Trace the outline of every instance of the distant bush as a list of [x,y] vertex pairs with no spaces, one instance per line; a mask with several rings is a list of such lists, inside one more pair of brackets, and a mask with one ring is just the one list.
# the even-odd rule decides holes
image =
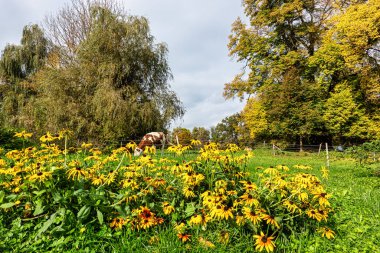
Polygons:
[[365,143],[360,146],[354,146],[348,149],[347,150],[351,157],[355,159],[359,164],[360,165],[369,164],[380,161],[379,155],[380,151],[380,140],[373,140],[375,141],[367,142]]

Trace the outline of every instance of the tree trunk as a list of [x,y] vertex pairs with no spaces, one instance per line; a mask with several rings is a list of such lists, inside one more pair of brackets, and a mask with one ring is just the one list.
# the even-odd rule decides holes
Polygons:
[[300,136],[300,144],[299,142],[300,146],[300,152],[303,152],[303,143],[302,136]]

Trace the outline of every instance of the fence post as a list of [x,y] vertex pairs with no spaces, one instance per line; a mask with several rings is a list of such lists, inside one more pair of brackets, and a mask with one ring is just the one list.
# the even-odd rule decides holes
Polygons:
[[328,143],[326,143],[326,165],[328,170],[329,168],[330,163],[329,160],[329,154],[328,147]]
[[174,137],[176,137],[176,141],[178,146],[179,146],[179,140],[177,135]]
[[322,142],[319,146],[318,156],[319,156],[321,151],[322,146]]
[[276,145],[272,144],[272,154],[275,155],[275,146]]

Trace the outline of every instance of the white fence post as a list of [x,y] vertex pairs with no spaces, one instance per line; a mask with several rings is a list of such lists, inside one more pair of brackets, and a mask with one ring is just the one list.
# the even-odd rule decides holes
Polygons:
[[330,163],[329,158],[328,143],[326,143],[326,165],[329,170]]

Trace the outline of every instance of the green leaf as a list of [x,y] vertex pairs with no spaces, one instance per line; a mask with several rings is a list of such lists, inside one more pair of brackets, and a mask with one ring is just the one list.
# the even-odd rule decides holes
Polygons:
[[188,203],[186,207],[185,214],[186,212],[186,218],[191,216],[195,213],[195,209],[196,209],[194,205],[194,203]]
[[82,207],[79,211],[77,215],[77,218],[80,220],[84,220],[89,215],[91,210],[91,206],[88,206],[86,205]]
[[0,203],[2,203],[5,196],[5,192],[4,191],[0,191]]
[[99,221],[100,225],[102,225],[104,221],[103,215],[102,212],[100,212],[97,208],[96,212],[97,210],[97,217]]
[[15,206],[13,205],[17,205],[13,202],[9,202],[11,203],[5,203],[1,205],[0,204],[0,208],[6,209]]
[[40,236],[43,233],[53,224],[57,215],[57,213],[55,213],[50,216],[50,217],[43,225],[39,230],[36,237]]
[[41,199],[38,199],[36,202],[36,206],[34,211],[33,216],[36,216],[42,214],[44,211],[44,206],[42,205],[43,203]]
[[47,190],[42,190],[40,191],[33,191],[34,195],[35,193],[37,198],[38,197],[45,193],[46,191]]

